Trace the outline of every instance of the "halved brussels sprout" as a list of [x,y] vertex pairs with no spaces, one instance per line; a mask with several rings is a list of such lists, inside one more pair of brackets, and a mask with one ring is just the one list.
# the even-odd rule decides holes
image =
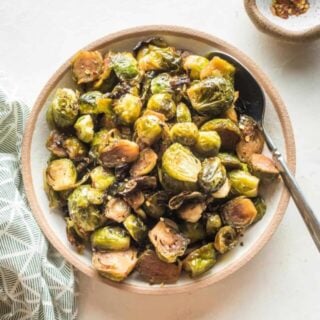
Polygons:
[[94,268],[98,271],[100,275],[113,281],[119,282],[124,280],[131,272],[135,267],[138,260],[137,257],[137,249],[132,248],[125,251],[113,252],[93,252],[92,259],[92,264]]
[[236,151],[238,156],[241,161],[248,162],[253,154],[257,153],[258,154],[262,153],[263,148],[264,144],[264,139],[263,134],[258,127],[256,122],[250,117],[245,115],[241,115],[239,123],[239,127],[241,131],[241,138],[240,142],[236,145]]
[[111,167],[109,168],[121,166],[128,163],[134,162],[138,158],[139,154],[139,146],[135,142],[128,140],[124,139],[120,139],[114,141],[103,149],[100,154],[100,159],[104,167]]
[[183,255],[188,245],[189,241],[185,236],[180,233],[176,224],[172,220],[160,218],[162,219],[149,231],[148,235],[151,242],[154,246],[159,259],[169,263],[174,263],[178,257]]
[[73,77],[77,82],[77,84],[88,83],[97,80],[103,71],[103,59],[99,51],[80,51],[73,57],[71,62],[72,66]]
[[206,58],[201,56],[195,55],[188,55],[187,57],[183,59],[183,68],[190,74],[190,78],[193,79],[200,79],[200,74],[203,69],[209,64],[209,60]]
[[170,135],[171,139],[173,142],[177,142],[183,145],[190,146],[194,145],[197,141],[199,134],[197,126],[194,123],[190,122],[186,122],[182,123],[177,123],[172,126],[170,130]]
[[166,210],[166,205],[168,200],[168,196],[166,192],[164,191],[159,191],[155,193],[148,196],[147,197],[145,203],[143,204],[143,208],[148,216],[157,219],[164,215],[164,214]]
[[119,227],[105,226],[105,227],[98,229],[92,233],[91,238],[91,244],[93,248],[100,250],[121,251],[125,251],[129,249],[130,245],[130,238],[125,229]]
[[235,150],[235,148],[240,139],[240,130],[236,124],[230,120],[228,119],[214,119],[205,123],[201,128],[202,131],[216,131],[219,135],[221,139],[221,148],[222,150],[231,151]]
[[227,252],[233,248],[238,244],[238,237],[236,232],[234,228],[230,226],[223,226],[225,227],[220,228],[217,233],[215,237],[214,246],[217,251],[222,254],[223,254]]
[[120,132],[116,129],[106,130],[108,129],[103,129],[94,134],[94,135],[93,139],[91,143],[91,149],[90,153],[96,158],[98,158],[103,150],[110,144],[115,141],[121,139]]
[[132,209],[136,211],[137,210],[142,206],[145,201],[145,199],[144,194],[140,191],[133,191],[135,192],[130,192],[130,193],[124,196],[124,200],[129,204]]
[[231,188],[231,184],[229,179],[227,177],[224,183],[218,190],[213,193],[212,194],[213,197],[219,199],[225,198],[229,195]]
[[241,162],[234,154],[228,153],[219,153],[217,156],[219,157],[222,163],[228,171],[229,170],[242,169],[243,167]]
[[183,191],[177,195],[173,196],[169,201],[168,205],[171,210],[176,210],[183,206],[183,205],[188,203],[191,202],[204,202],[206,196],[201,193],[196,191],[192,192],[188,191]]
[[127,195],[133,192],[135,192],[141,190],[147,191],[154,190],[157,186],[157,180],[155,176],[139,176],[141,177],[136,177],[124,182],[118,189],[118,193],[122,195]]
[[279,170],[277,169],[273,160],[261,154],[254,154],[250,157],[249,164],[248,162],[250,172],[254,175],[261,179],[262,181],[271,182],[278,178],[279,174]]
[[77,178],[77,172],[75,167],[72,161],[68,159],[62,158],[64,159],[59,159],[51,161],[48,166],[46,170],[46,179],[48,184],[56,191],[61,191],[71,189],[73,188],[76,182]]
[[228,80],[222,77],[214,77],[212,78],[208,78],[201,81],[194,81],[186,92],[189,98],[193,108],[199,113],[205,115],[216,116],[222,113],[228,109],[232,105],[234,93],[234,89],[232,83]]
[[192,244],[198,241],[205,239],[206,235],[206,233],[203,224],[200,222],[193,223],[187,222],[183,222],[180,227],[181,231],[185,236],[187,238],[190,240],[190,244]]
[[74,125],[74,127],[76,131],[77,137],[82,141],[86,143],[90,143],[93,139],[94,135],[94,125],[92,117],[89,115],[84,115],[79,117]]
[[243,195],[249,197],[256,197],[258,193],[259,181],[259,179],[248,172],[241,170],[234,170],[229,173],[229,177],[231,184],[231,190],[234,194]]
[[257,197],[251,200],[253,201],[253,202],[257,211],[257,213],[254,221],[252,222],[255,223],[262,219],[266,212],[267,208],[266,204],[263,198],[261,197]]
[[199,131],[199,134],[196,142],[194,146],[193,145],[193,150],[198,154],[202,155],[203,156],[215,156],[218,154],[221,144],[221,139],[219,135],[216,131]]
[[160,139],[162,132],[162,128],[161,121],[157,116],[153,115],[149,114],[151,115],[145,115],[139,118],[135,123],[135,131],[137,135],[138,141],[138,142],[148,146],[150,146],[154,143]]
[[177,104],[176,109],[176,119],[178,123],[188,122],[192,122],[192,119],[190,111],[186,104],[182,102],[181,102]]
[[105,208],[104,214],[106,218],[110,219],[119,223],[123,222],[130,214],[131,213],[131,209],[129,205],[122,199],[118,198],[113,198],[108,201],[108,202]]
[[133,95],[128,93],[128,94],[123,95],[119,100],[116,100],[113,109],[118,118],[118,119],[121,124],[128,125],[132,124],[137,120],[140,115],[142,107],[142,103],[139,97]]
[[183,261],[182,265],[183,269],[189,273],[191,277],[196,277],[206,272],[214,266],[216,262],[216,252],[214,247],[212,243],[203,246],[191,252]]
[[92,184],[93,187],[100,190],[105,190],[109,188],[116,180],[115,176],[114,175],[110,170],[106,169],[105,169],[101,166],[96,166],[90,173]]
[[102,72],[99,77],[94,83],[93,88],[98,89],[105,92],[109,91],[115,81],[115,75],[113,72],[112,66],[111,64],[111,60],[108,54],[104,57],[103,61]]
[[152,94],[163,93],[173,93],[173,91],[170,84],[171,76],[167,73],[162,73],[152,79],[151,82],[151,90]]
[[224,206],[222,212],[222,216],[225,223],[237,229],[244,229],[253,223],[257,215],[257,211],[252,201],[245,197],[241,196],[228,201]]
[[204,201],[202,202],[195,202],[186,204],[181,207],[176,211],[178,215],[181,219],[191,223],[195,223],[200,219],[202,214],[206,208],[206,205]]
[[70,159],[78,161],[84,158],[87,154],[87,149],[85,145],[78,139],[75,137],[71,137],[73,136],[66,138],[63,142],[63,147],[65,151]]
[[111,110],[112,101],[113,100],[108,97],[104,96],[101,92],[97,91],[90,91],[83,94],[79,97],[79,109],[81,114],[96,114],[103,113],[112,114],[112,108]]
[[178,143],[173,143],[164,153],[162,159],[162,168],[169,177],[176,180],[183,182],[188,182],[196,185],[198,179],[198,175],[201,169],[201,164],[199,160],[195,157],[189,149],[185,147]]
[[131,176],[136,177],[146,175],[150,173],[155,167],[157,163],[158,157],[156,153],[151,149],[150,148],[146,148],[140,152],[138,160],[133,164],[130,170],[130,172]]
[[147,105],[147,109],[150,110],[163,114],[168,120],[172,119],[175,116],[176,112],[176,105],[173,99],[171,94],[167,93],[156,93],[158,94],[153,94],[149,99]]
[[137,266],[137,271],[143,279],[151,284],[171,284],[176,282],[179,278],[181,271],[181,264],[178,260],[178,263],[167,263],[159,259],[156,253],[152,250],[146,250],[140,257]]
[[226,171],[219,158],[217,157],[213,157],[215,158],[209,158],[205,159],[202,163],[202,168],[199,174],[199,184],[202,189],[206,192],[211,193],[218,191],[223,185],[225,183],[226,177]]
[[222,222],[220,217],[219,214],[209,214],[207,218],[206,225],[206,234],[210,236],[215,235],[222,226]]
[[93,188],[89,185],[82,185],[80,186],[79,186],[72,192],[68,198],[68,203],[70,214],[74,209],[81,208],[85,208],[89,206],[91,204],[95,205],[99,205],[103,203],[104,198],[104,194],[103,191]]
[[180,68],[181,58],[180,54],[176,50],[175,48],[171,47],[160,47],[153,45],[149,44],[148,46],[144,47],[138,51],[137,58],[140,69],[144,71],[153,70],[166,71],[173,70],[177,70]]
[[225,60],[217,56],[214,56],[206,66],[201,70],[200,74],[200,78],[203,79],[214,76],[220,76],[225,77],[232,80],[235,72],[235,67],[231,64]]
[[72,219],[68,218],[65,219],[66,223],[66,230],[67,238],[70,244],[75,247],[78,253],[81,254],[85,248],[85,246],[84,239],[79,236],[76,230],[74,221]]
[[117,53],[110,53],[109,56],[111,60],[111,65],[117,76],[121,81],[127,81],[132,80],[138,76],[139,74],[138,64],[137,61],[132,54],[133,53],[127,52],[121,52]]
[[43,177],[43,188],[46,194],[49,201],[49,207],[52,208],[59,208],[63,203],[60,198],[59,192],[55,191],[51,186],[50,187],[47,181],[46,172],[44,172]]
[[137,216],[133,214],[131,214],[124,220],[123,224],[126,229],[132,238],[139,243],[143,242],[146,237],[147,237],[148,229],[147,227],[141,219]]
[[66,151],[63,146],[64,141],[65,139],[65,135],[61,133],[60,133],[56,130],[52,130],[50,133],[48,138],[46,144],[47,149],[55,156],[60,158],[64,158],[68,156],[67,155]]
[[71,89],[65,88],[59,88],[56,92],[50,105],[47,111],[47,120],[50,126],[56,126],[60,128],[64,128],[72,126],[75,122],[77,118],[79,110],[78,99],[77,93]]

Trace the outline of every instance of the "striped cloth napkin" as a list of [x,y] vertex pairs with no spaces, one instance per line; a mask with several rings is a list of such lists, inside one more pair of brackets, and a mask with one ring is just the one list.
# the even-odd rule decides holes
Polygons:
[[20,151],[25,121],[28,115],[28,108],[23,102],[11,100],[0,86],[0,320],[43,319],[47,320],[56,319],[60,320],[75,319],[77,315],[75,287],[75,278],[73,269],[50,245],[39,228],[32,215],[25,196],[20,168]]

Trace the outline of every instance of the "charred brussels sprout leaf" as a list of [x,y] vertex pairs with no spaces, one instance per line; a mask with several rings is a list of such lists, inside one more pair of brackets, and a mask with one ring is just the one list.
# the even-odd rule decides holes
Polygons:
[[215,265],[216,261],[216,252],[214,247],[212,243],[203,246],[191,252],[183,261],[183,269],[189,273],[191,277],[196,277],[204,273],[210,269]]
[[111,114],[112,112],[111,107],[112,101],[113,100],[103,95],[102,94],[102,93],[98,91],[90,91],[81,95],[79,99],[79,105],[80,113],[83,114],[95,114],[104,113]]
[[149,232],[149,238],[151,242],[154,246],[157,254],[160,259],[165,262],[170,263],[174,263],[178,257],[183,255],[188,245],[189,241],[184,235],[180,233],[176,224],[171,220],[162,218]]
[[277,169],[273,160],[261,154],[254,154],[250,157],[249,164],[249,169],[251,173],[261,179],[262,181],[271,182],[278,178],[279,174],[279,170]]
[[100,275],[113,281],[119,282],[124,280],[131,272],[135,267],[138,260],[137,257],[137,250],[132,248],[125,251],[113,252],[94,252],[92,256],[92,264],[94,268],[98,271]]
[[257,210],[251,200],[242,196],[233,199],[227,202],[224,206],[222,212],[222,216],[225,223],[237,229],[244,229],[253,223],[257,215]]
[[201,71],[200,74],[200,78],[203,79],[214,76],[220,76],[233,80],[233,78],[235,71],[235,67],[231,64],[225,60],[217,56],[214,56],[210,61]]
[[109,200],[106,206],[105,211],[105,217],[119,223],[123,222],[126,218],[130,215],[131,211],[130,207],[123,199],[119,198],[111,198],[113,199]]
[[213,77],[198,81],[193,82],[187,92],[189,98],[193,108],[199,113],[205,115],[216,116],[222,113],[228,109],[231,105],[233,101],[234,91],[232,83],[228,80],[224,78],[220,77]]
[[218,154],[221,144],[221,140],[219,134],[215,131],[199,131],[199,135],[198,136],[195,144],[193,148],[196,153],[202,156],[215,156]]
[[170,130],[170,134],[172,142],[177,142],[183,145],[190,146],[194,145],[196,142],[198,138],[199,134],[197,126],[194,123],[190,122],[186,122],[182,123],[178,123],[174,124]]
[[219,229],[221,228],[222,224],[222,222],[220,216],[217,214],[209,214],[207,218],[206,225],[206,231],[207,235],[211,236],[216,234]]
[[46,180],[49,185],[56,191],[61,191],[71,189],[73,188],[76,182],[77,178],[77,172],[75,167],[72,161],[68,159],[58,159],[50,162],[46,170]]
[[90,173],[92,184],[93,187],[100,190],[105,190],[109,188],[115,181],[115,177],[111,171],[107,169],[105,169],[101,166],[96,166]]
[[143,203],[143,208],[148,216],[157,219],[164,215],[164,214],[166,210],[166,204],[168,200],[168,196],[166,192],[164,191],[159,191],[155,193],[150,195],[146,198],[146,200],[144,204]]
[[226,179],[226,171],[219,158],[217,157],[213,157],[215,158],[208,158],[204,160],[202,164],[202,168],[199,174],[199,183],[201,187],[205,192],[209,192],[211,193],[217,191],[224,183]]
[[130,245],[130,238],[125,229],[120,227],[116,227],[106,226],[95,231],[91,236],[91,243],[93,248],[100,250],[121,251],[125,251],[129,249]]
[[176,110],[176,119],[178,123],[188,122],[192,122],[192,119],[190,111],[186,104],[182,102],[181,102],[177,105]]
[[175,210],[178,209],[185,204],[189,203],[190,202],[203,202],[205,199],[205,195],[202,194],[202,193],[195,191],[196,192],[184,191],[179,194],[172,197],[169,202],[168,205],[171,210]]
[[163,114],[168,120],[172,119],[175,116],[176,112],[176,106],[171,94],[167,93],[159,93],[151,96],[147,104],[147,109],[150,110]]
[[162,132],[162,128],[161,121],[157,116],[153,115],[144,115],[137,120],[135,124],[135,130],[137,135],[138,141],[139,142],[148,146],[150,146],[160,139]]
[[118,118],[119,122],[125,125],[129,125],[134,123],[138,118],[140,115],[142,104],[140,98],[131,94],[124,94],[120,99],[115,102],[113,109]]
[[187,238],[190,240],[190,244],[192,244],[198,241],[204,240],[206,236],[206,233],[203,224],[200,222],[193,223],[187,222],[185,222],[181,224],[181,231],[185,236]]
[[148,231],[147,227],[144,223],[138,216],[131,214],[124,220],[123,224],[126,229],[132,238],[139,243],[143,242],[144,240],[147,236]]
[[243,195],[249,197],[256,197],[258,192],[259,180],[258,178],[245,171],[241,170],[234,170],[229,173],[229,177],[231,184],[231,190],[234,194]]
[[133,164],[130,170],[130,173],[132,177],[144,176],[145,175],[149,174],[155,167],[157,162],[158,157],[156,153],[151,149],[150,148],[146,148],[140,152],[138,160]]
[[118,78],[122,81],[127,81],[132,80],[138,76],[139,74],[138,64],[137,61],[132,54],[133,53],[127,52],[122,52],[120,53],[111,53],[110,56],[112,66]]
[[221,228],[220,228],[215,237],[214,246],[217,251],[222,254],[223,254],[235,247],[238,243],[238,237],[236,232],[234,228],[230,226],[225,226]]
[[183,68],[190,74],[190,78],[194,80],[195,79],[200,79],[200,75],[202,70],[207,66],[209,62],[207,58],[201,56],[195,55],[188,55],[187,57],[183,59]]
[[94,136],[94,125],[92,117],[89,115],[84,115],[80,117],[79,117],[76,122],[74,126],[78,138],[82,141],[86,143],[87,143],[91,142]]
[[242,164],[240,160],[234,155],[230,153],[219,153],[218,156],[225,167],[228,170],[242,169]]
[[156,253],[152,250],[147,250],[140,256],[137,267],[137,270],[140,276],[145,280],[151,284],[168,284],[175,283],[179,278],[181,271],[181,262],[175,263],[167,263],[159,259]]
[[262,219],[266,212],[267,208],[266,204],[263,198],[261,197],[257,197],[251,200],[253,201],[253,202],[257,211],[257,213],[254,221],[252,222],[255,223]]

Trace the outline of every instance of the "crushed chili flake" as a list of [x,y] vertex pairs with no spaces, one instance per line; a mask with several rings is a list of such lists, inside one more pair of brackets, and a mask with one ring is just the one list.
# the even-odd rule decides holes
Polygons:
[[292,15],[298,16],[304,13],[309,9],[310,5],[308,0],[273,0],[272,3],[271,10],[273,14],[286,20],[289,16],[294,16]]

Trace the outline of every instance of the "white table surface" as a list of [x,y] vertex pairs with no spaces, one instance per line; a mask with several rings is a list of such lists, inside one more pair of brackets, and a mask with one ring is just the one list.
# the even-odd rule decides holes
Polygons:
[[[297,178],[319,217],[320,193],[320,43],[293,45],[277,41],[262,34],[252,25],[244,10],[242,0],[185,0],[181,1],[173,0],[150,1],[144,0],[90,0],[84,1],[68,0],[0,0],[0,69],[9,79],[12,91],[16,92],[28,103],[32,105],[42,87],[57,67],[80,48],[93,40],[120,29],[143,24],[174,24],[191,27],[213,34],[235,45],[255,60],[270,77],[287,105],[294,129],[297,147]],[[217,284],[193,293],[174,296],[142,296],[113,289],[79,274],[80,291],[79,306],[79,319],[136,320],[176,320],[180,319],[223,320],[267,320],[271,319],[310,320],[320,320],[320,258],[293,203],[291,203],[281,224],[272,239],[258,255],[239,271]]]

